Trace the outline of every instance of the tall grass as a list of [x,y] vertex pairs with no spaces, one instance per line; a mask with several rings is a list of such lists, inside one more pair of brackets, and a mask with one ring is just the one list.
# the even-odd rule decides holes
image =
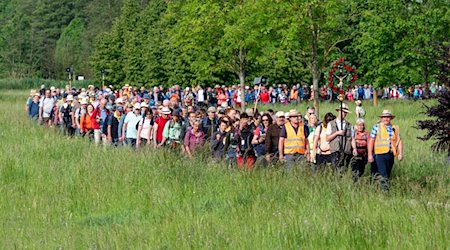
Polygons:
[[[449,196],[449,174],[444,155],[434,154],[429,151],[429,142],[420,142],[416,138],[419,133],[412,126],[420,117],[420,103],[408,102],[382,102],[379,108],[366,107],[369,125],[377,119],[373,116],[386,107],[398,115],[395,121],[400,126],[405,148],[405,161],[395,163],[392,192],[385,196],[366,178],[354,185],[349,176],[339,177],[327,172],[314,176],[303,166],[289,175],[280,168],[259,169],[250,173],[228,168],[223,164],[204,159],[189,160],[175,152],[144,149],[137,152],[127,149],[106,149],[95,146],[81,139],[66,139],[54,131],[31,124],[22,109],[26,92],[9,91],[0,93],[0,141],[0,188],[0,218],[2,222],[0,244],[4,249],[19,248],[45,249],[64,248],[96,249],[125,248],[204,248],[289,249],[293,248],[340,249],[394,248],[399,249],[446,249],[450,244],[448,233],[450,229]],[[321,113],[333,110],[336,104],[323,104]],[[301,112],[307,104],[297,107]]]

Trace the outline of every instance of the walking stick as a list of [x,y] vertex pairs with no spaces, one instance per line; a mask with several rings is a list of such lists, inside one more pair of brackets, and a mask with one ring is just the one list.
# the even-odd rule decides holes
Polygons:
[[261,83],[259,83],[257,94],[255,96],[255,104],[253,110],[254,114],[256,112],[257,104],[258,104],[259,98],[258,99],[261,89]]
[[[344,157],[344,145],[345,134],[342,136],[340,138],[340,145],[339,156],[338,167],[340,166],[342,161]],[[338,98],[340,102],[340,108],[339,112],[340,118],[340,126],[341,130],[344,130],[343,128],[343,114],[342,116],[343,108],[343,103],[344,97],[342,93],[340,94],[339,94]],[[344,131],[344,133],[346,132]]]

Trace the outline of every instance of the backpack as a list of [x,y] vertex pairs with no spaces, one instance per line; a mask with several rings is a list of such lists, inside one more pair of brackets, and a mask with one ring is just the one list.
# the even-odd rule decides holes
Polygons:
[[[77,120],[78,118],[78,123],[82,122],[81,121],[82,113],[82,108],[81,106],[78,110],[78,116]],[[85,112],[87,112],[86,110]]]
[[[254,146],[255,153],[259,156],[264,155],[266,152],[265,147],[265,143],[259,143],[255,145]],[[264,130],[264,126],[261,125],[259,126],[260,130],[260,137],[266,134],[266,131]]]
[[251,142],[253,136],[252,129],[249,128],[245,128],[247,129],[242,130],[239,137],[239,150],[242,156],[250,155],[254,155],[253,148],[253,146]]
[[108,131],[107,129],[108,127],[108,122],[109,124],[112,119],[114,113],[110,112],[112,113],[108,114],[104,122],[103,123],[102,130],[102,134],[105,134],[106,135]]
[[142,127],[144,125],[145,119],[147,117],[143,116],[142,115],[142,119],[138,122],[136,123],[136,127],[135,127],[137,131],[139,127],[139,126],[141,123],[142,120]]
[[71,120],[71,116],[70,114],[72,110],[71,104],[70,106],[69,103],[65,109],[63,105],[62,107],[62,111],[61,112],[63,116],[63,120],[64,124],[69,125],[69,124],[71,125],[72,124]]
[[319,142],[317,146],[320,151],[322,155],[329,155],[330,153],[330,147],[329,142],[325,141],[327,140],[323,141],[321,138],[321,134],[323,129],[323,125],[319,125]]
[[355,132],[355,137],[357,153],[361,155],[366,155],[367,151],[368,139],[367,133],[365,132]]

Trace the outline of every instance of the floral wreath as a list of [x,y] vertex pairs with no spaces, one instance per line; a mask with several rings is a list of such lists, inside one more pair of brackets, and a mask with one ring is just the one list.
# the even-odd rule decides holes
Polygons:
[[[358,78],[356,71],[356,67],[350,65],[346,63],[344,58],[342,57],[338,60],[332,62],[328,70],[328,85],[334,93],[337,93],[339,89],[342,94],[345,89],[349,90],[352,84],[353,85]],[[339,84],[342,83],[342,86]]]

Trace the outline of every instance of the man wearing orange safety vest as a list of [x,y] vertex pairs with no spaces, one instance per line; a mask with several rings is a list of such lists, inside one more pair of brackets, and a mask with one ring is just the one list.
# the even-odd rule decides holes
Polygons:
[[288,114],[289,120],[284,126],[280,132],[279,147],[279,160],[283,162],[285,160],[288,171],[291,170],[295,162],[302,162],[305,158],[309,161],[309,144],[308,140],[309,130],[302,122],[301,116],[299,112],[295,110],[290,110]]
[[296,105],[298,102],[298,94],[299,96],[297,86],[293,86],[291,90],[290,89],[290,93],[289,100],[290,98],[290,103]]
[[384,110],[380,116],[381,122],[373,126],[370,136],[371,139],[369,143],[368,152],[368,162],[376,162],[381,179],[381,187],[384,192],[389,192],[389,179],[394,163],[394,158],[397,157],[400,162],[403,158],[403,149],[398,126],[391,124],[391,120],[396,117],[388,110]]

